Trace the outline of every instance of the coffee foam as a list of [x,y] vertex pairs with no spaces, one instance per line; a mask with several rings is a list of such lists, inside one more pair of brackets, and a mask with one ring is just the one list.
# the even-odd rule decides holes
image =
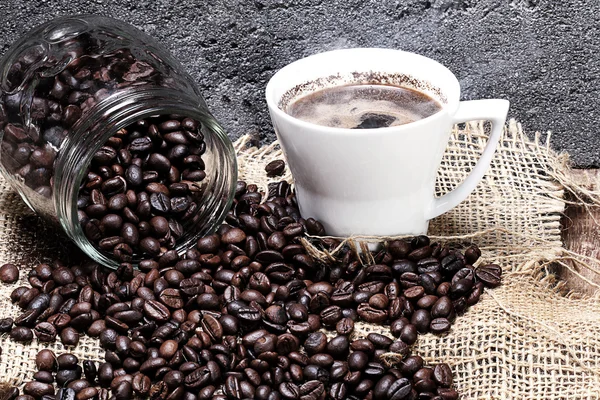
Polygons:
[[322,77],[301,83],[286,91],[281,97],[277,105],[281,110],[285,111],[291,103],[302,97],[323,89],[339,86],[348,85],[359,85],[363,84],[386,85],[405,87],[417,90],[426,94],[432,97],[442,105],[447,104],[447,99],[442,90],[429,82],[404,73],[392,73],[373,71],[365,71],[367,72],[340,73]]
[[409,88],[387,85],[344,85],[320,90],[295,99],[284,111],[296,118],[318,125],[339,128],[377,128],[402,125],[424,118],[435,113],[441,108],[438,102],[421,92]]

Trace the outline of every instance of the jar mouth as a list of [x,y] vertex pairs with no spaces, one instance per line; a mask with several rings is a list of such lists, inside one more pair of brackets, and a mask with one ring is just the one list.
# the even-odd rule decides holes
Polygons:
[[[183,233],[176,241],[174,249],[180,256],[193,245],[200,237],[213,233],[223,221],[233,201],[237,179],[237,162],[232,143],[225,132],[210,113],[202,111],[199,100],[177,91],[164,88],[151,88],[142,90],[138,89],[126,93],[120,92],[108,98],[94,108],[81,124],[73,127],[73,134],[66,139],[56,163],[54,201],[59,222],[70,238],[89,256],[96,261],[110,268],[117,268],[121,262],[112,256],[111,252],[101,250],[87,238],[79,221],[77,203],[81,186],[94,155],[116,132],[140,120],[156,116],[176,114],[191,118],[201,122],[201,131],[204,135],[206,150],[202,157],[206,165],[206,178],[202,180],[203,192],[197,202],[199,207],[189,220],[182,221]],[[136,265],[143,259],[152,258],[135,252],[130,263]]]

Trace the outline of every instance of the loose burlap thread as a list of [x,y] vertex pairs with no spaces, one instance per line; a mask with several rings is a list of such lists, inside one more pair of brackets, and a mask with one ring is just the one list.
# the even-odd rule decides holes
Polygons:
[[[600,290],[594,295],[583,295],[555,277],[553,267],[559,263],[592,286],[599,286],[588,276],[599,273],[592,261],[564,249],[561,242],[560,219],[567,203],[566,192],[579,203],[590,207],[600,205],[600,194],[581,187],[570,179],[567,157],[553,152],[539,137],[528,139],[517,122],[511,121],[504,133],[490,169],[473,194],[456,208],[430,222],[429,234],[437,240],[455,245],[478,244],[486,261],[499,263],[504,268],[503,285],[493,290],[486,290],[479,303],[457,318],[450,332],[442,336],[421,335],[413,348],[413,353],[423,356],[427,363],[447,362],[453,369],[456,387],[465,399],[600,399]],[[11,262],[22,265],[20,282],[12,285],[0,285],[0,317],[17,317],[20,313],[19,307],[10,303],[11,290],[26,283],[26,275],[32,265],[58,256],[67,259],[75,253],[72,246],[52,228],[33,215],[5,181],[0,180],[0,263]],[[20,385],[34,373],[34,357],[41,348],[49,348],[58,353],[69,351],[81,358],[102,361],[104,354],[96,339],[83,336],[78,347],[65,349],[60,343],[48,345],[39,343],[17,344],[4,335],[0,339],[0,375],[5,382]],[[470,124],[454,129],[437,178],[436,190],[438,195],[448,192],[462,182],[476,162],[487,141],[484,124]],[[239,178],[256,184],[265,192],[269,183],[282,178],[266,178],[264,165],[284,156],[276,142],[261,148],[249,146],[252,138],[245,136],[235,142],[239,166]],[[335,262],[336,251],[324,251],[314,238],[307,238],[305,245],[312,254],[324,262]],[[389,334],[387,327],[359,323],[355,336],[362,336],[371,331]],[[344,243],[353,247],[366,240],[380,241],[392,238],[353,238]],[[283,178],[291,182],[292,178],[287,168]]]

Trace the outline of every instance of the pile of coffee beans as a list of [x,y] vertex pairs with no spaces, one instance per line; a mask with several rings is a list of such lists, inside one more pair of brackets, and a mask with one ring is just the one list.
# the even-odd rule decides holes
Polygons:
[[172,115],[144,119],[120,130],[112,137],[96,153],[79,192],[78,205],[79,220],[88,239],[119,262],[130,262],[134,256],[158,256],[175,247],[176,240],[183,235],[186,228],[197,222],[200,199],[204,189],[202,182],[206,176],[203,158],[206,146],[199,122],[182,116]]
[[[29,274],[30,286],[16,288],[10,297],[25,311],[16,320],[0,320],[0,331],[9,333],[13,340],[27,342],[35,336],[41,341],[61,340],[67,345],[75,345],[81,332],[97,338],[106,350],[104,363],[97,365],[86,359],[81,367],[74,355],[64,354],[55,358],[45,353],[36,360],[39,370],[18,399],[128,399],[134,396],[156,399],[257,399],[261,400],[374,399],[458,399],[458,394],[452,387],[452,372],[446,364],[425,366],[421,357],[409,353],[420,332],[446,333],[456,316],[478,301],[484,286],[494,287],[500,283],[501,269],[494,265],[473,266],[481,254],[476,246],[469,247],[464,254],[420,236],[413,239],[393,241],[372,256],[376,264],[365,266],[356,253],[345,247],[340,263],[326,264],[309,256],[300,240],[305,234],[324,235],[323,225],[313,219],[300,217],[295,198],[286,181],[270,185],[266,202],[256,186],[239,181],[232,209],[217,232],[202,239],[181,257],[172,249],[140,262],[138,271],[125,262],[114,272],[92,262],[67,267],[58,261],[34,267]],[[355,332],[359,321],[389,325],[391,336],[372,333],[363,338]],[[324,247],[338,246],[339,242],[329,239],[321,241]],[[322,330],[336,332],[328,337]]]

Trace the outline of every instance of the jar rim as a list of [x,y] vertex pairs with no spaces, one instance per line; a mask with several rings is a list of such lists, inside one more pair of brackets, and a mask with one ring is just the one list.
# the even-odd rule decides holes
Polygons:
[[[223,221],[233,201],[237,179],[237,161],[233,144],[223,129],[209,112],[199,106],[202,101],[180,91],[168,88],[138,88],[116,92],[93,107],[86,116],[73,126],[72,133],[63,142],[56,162],[55,187],[53,198],[59,223],[70,238],[92,259],[108,267],[117,268],[120,262],[108,256],[91,243],[85,234],[79,221],[77,204],[79,189],[94,155],[115,132],[137,121],[154,115],[177,114],[184,115],[202,122],[215,137],[215,145],[220,145],[223,153],[220,161],[226,165],[214,179],[220,182],[211,182],[216,192],[205,210],[207,219],[198,221],[195,225],[209,225],[191,235],[187,232],[179,239],[175,249],[180,255],[192,245],[200,237],[214,232]],[[134,266],[140,260],[133,259]],[[200,206],[197,215],[202,211]],[[77,143],[85,143],[84,147]]]

